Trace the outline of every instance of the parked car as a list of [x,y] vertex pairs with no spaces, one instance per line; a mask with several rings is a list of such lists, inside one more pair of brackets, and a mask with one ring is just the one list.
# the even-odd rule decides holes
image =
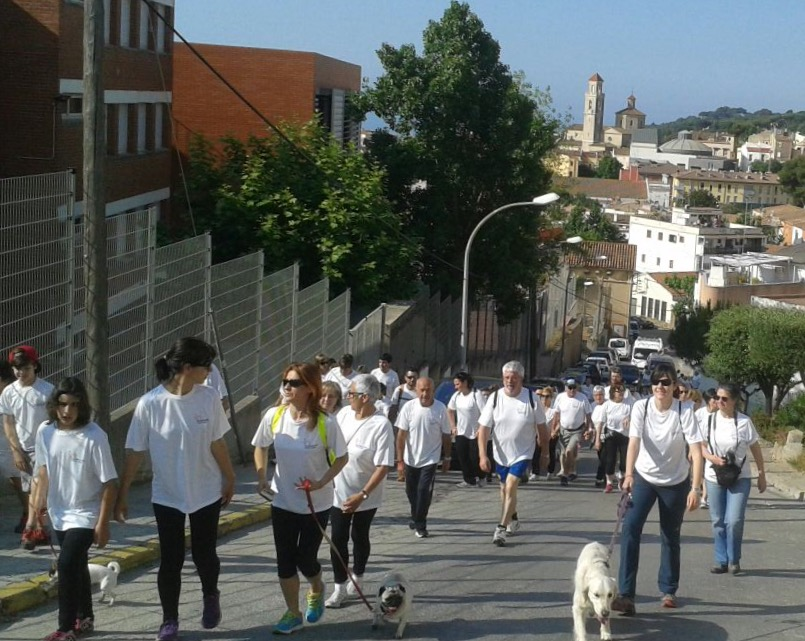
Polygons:
[[591,363],[597,366],[601,376],[603,379],[607,379],[609,377],[610,367],[610,363],[609,359],[603,356],[590,356],[585,360],[585,364],[589,364]]
[[654,353],[662,353],[664,350],[664,345],[661,338],[645,338],[639,337],[635,342],[633,346],[631,363],[641,369],[646,368],[646,362],[649,356]]
[[624,383],[626,385],[630,387],[639,386],[641,378],[639,367],[631,364],[625,363],[619,366]]
[[616,352],[619,361],[626,360],[630,357],[630,350],[631,346],[629,341],[626,338],[617,337],[609,339],[608,344],[609,349],[613,350]]
[[629,338],[632,343],[638,338],[640,328],[639,323],[635,320],[629,320]]
[[588,358],[592,357],[603,358],[606,360],[609,367],[615,366],[620,361],[616,353],[608,348],[604,349],[603,348],[594,351],[589,354]]

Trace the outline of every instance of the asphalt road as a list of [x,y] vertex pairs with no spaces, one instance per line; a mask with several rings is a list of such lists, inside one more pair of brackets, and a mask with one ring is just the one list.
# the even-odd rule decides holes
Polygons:
[[[582,477],[568,489],[542,481],[522,487],[519,510],[523,527],[504,549],[493,547],[491,539],[499,508],[497,488],[464,490],[454,487],[459,478],[455,472],[439,476],[429,522],[432,538],[417,540],[407,526],[407,504],[401,484],[388,480],[386,500],[372,528],[373,549],[366,580],[367,593],[373,593],[384,571],[402,570],[415,587],[415,613],[405,636],[411,640],[486,641],[510,639],[571,640],[571,579],[579,551],[591,539],[608,543],[613,533],[618,495],[605,495],[591,485],[595,465],[590,453],[583,454]],[[665,640],[732,641],[805,639],[802,543],[805,539],[804,505],[771,492],[750,498],[744,544],[744,576],[711,576],[712,544],[708,512],[690,513],[683,527],[683,566],[678,611],[661,610],[656,582],[659,547],[657,513],[653,511],[644,533],[637,602],[638,614],[633,619],[617,617],[612,622],[613,636],[622,640]],[[205,631],[200,627],[201,592],[189,558],[186,564],[181,605],[181,639],[188,641],[207,639],[232,641],[265,639],[284,610],[276,576],[270,524],[262,524],[234,533],[221,541],[223,622],[217,630]],[[149,567],[124,574],[115,606],[97,605],[95,640],[152,640],[161,620],[157,598],[155,568]],[[372,632],[367,608],[357,601],[339,610],[328,610],[322,622],[294,635],[299,638],[329,640],[392,639],[393,626]],[[53,602],[0,625],[0,640],[39,640],[55,629],[57,605]],[[325,550],[320,555],[328,583],[333,579]],[[588,632],[597,639],[597,630],[590,621]],[[618,567],[616,546],[613,567]]]

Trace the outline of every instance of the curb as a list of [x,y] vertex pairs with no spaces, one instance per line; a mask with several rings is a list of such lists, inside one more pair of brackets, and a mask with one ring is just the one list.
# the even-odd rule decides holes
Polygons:
[[[51,585],[50,578],[46,573],[27,580],[11,584],[0,589],[0,616],[10,616],[43,604],[58,596],[58,586]],[[159,559],[159,543],[157,537],[138,544],[131,545],[122,549],[108,552],[91,558],[90,562],[104,565],[112,561],[119,562],[122,573],[154,562]],[[218,536],[222,537],[241,529],[270,520],[271,514],[271,505],[263,505],[224,515],[219,518]],[[190,548],[189,528],[186,528],[186,549]]]

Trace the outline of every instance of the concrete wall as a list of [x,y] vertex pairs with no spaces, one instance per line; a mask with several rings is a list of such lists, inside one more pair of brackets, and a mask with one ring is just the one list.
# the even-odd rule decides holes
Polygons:
[[749,305],[751,297],[801,296],[805,295],[805,283],[789,283],[758,285],[739,285],[728,287],[713,287],[706,285],[705,274],[700,274],[698,288],[699,297],[697,303],[702,306],[710,304],[713,309],[720,303],[725,304]]

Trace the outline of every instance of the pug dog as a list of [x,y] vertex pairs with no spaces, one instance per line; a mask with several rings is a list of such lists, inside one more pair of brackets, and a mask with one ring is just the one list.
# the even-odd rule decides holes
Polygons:
[[410,585],[403,575],[399,573],[389,573],[384,578],[378,591],[373,612],[373,629],[377,629],[385,620],[399,623],[395,633],[395,639],[401,639],[412,612],[413,593]]

